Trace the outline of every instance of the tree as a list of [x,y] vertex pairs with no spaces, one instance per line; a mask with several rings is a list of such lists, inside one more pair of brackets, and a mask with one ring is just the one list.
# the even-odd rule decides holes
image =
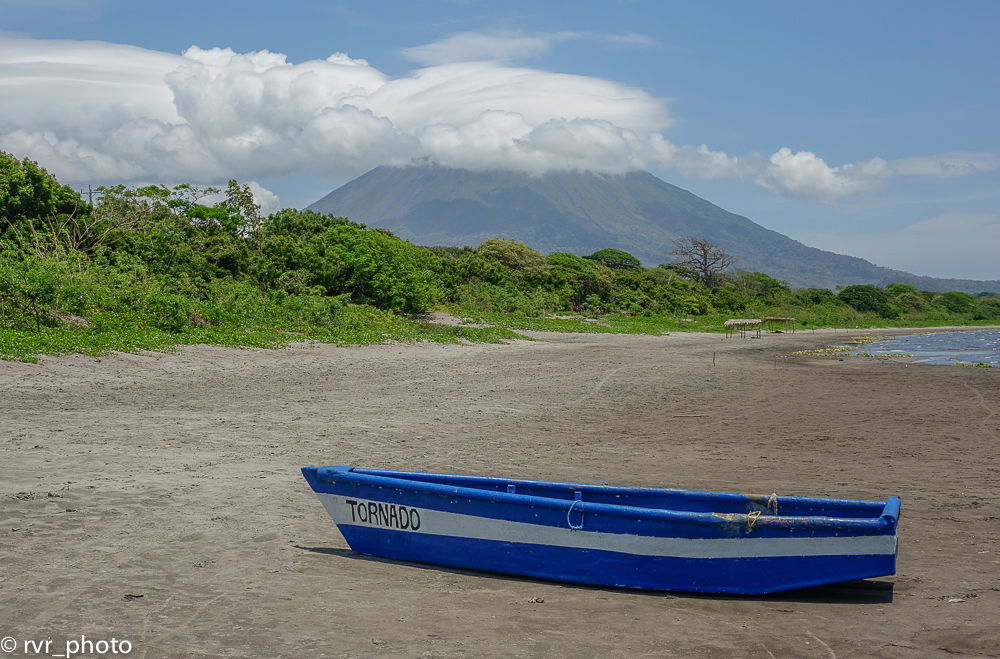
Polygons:
[[884,318],[896,318],[899,314],[899,310],[892,302],[889,296],[884,290],[871,285],[852,285],[843,289],[838,295],[841,300],[859,312],[872,312]]
[[917,293],[918,289],[914,286],[900,283],[893,283],[885,286],[885,290],[890,296],[897,297],[902,294],[907,293]]
[[636,269],[641,267],[641,263],[639,259],[625,251],[611,248],[604,248],[584,258],[602,263],[613,270]]
[[975,296],[967,293],[956,291],[951,291],[939,295],[934,298],[935,303],[945,307],[950,311],[956,313],[966,313],[972,311],[976,304],[977,300]]
[[8,246],[18,245],[23,249],[57,251],[61,248],[76,249],[87,241],[90,208],[73,189],[60,183],[50,174],[36,163],[26,158],[20,161],[10,154],[0,151],[0,239],[9,241]]
[[714,288],[721,273],[735,263],[736,259],[732,256],[724,252],[717,246],[707,240],[690,236],[674,240],[674,248],[670,253],[676,257],[674,263],[697,273],[699,280],[710,288]]
[[350,293],[352,300],[357,303],[370,305],[393,312],[410,314],[425,311],[441,296],[433,274],[438,257],[382,229],[368,229],[353,223],[338,224],[326,231],[320,239],[326,250],[326,257],[339,264],[336,288],[327,292],[332,295],[342,292]]
[[613,286],[612,271],[597,261],[566,252],[553,252],[546,257],[547,263],[552,266],[551,283],[554,287],[566,289],[566,298],[570,308],[575,309],[582,307],[585,301],[592,296],[599,300],[607,296]]
[[537,280],[547,275],[551,268],[547,263],[544,255],[521,242],[498,238],[489,238],[482,242],[476,249],[478,253],[487,258],[493,260],[514,271],[521,277],[526,279]]
[[77,193],[66,185],[61,184],[50,174],[36,163],[26,158],[20,161],[10,154],[0,151],[0,232],[7,226],[14,229],[19,221],[45,218],[61,214],[71,214],[85,206]]
[[733,279],[733,284],[742,290],[743,294],[747,296],[767,300],[774,300],[780,295],[790,292],[789,282],[774,278],[765,273],[740,271]]

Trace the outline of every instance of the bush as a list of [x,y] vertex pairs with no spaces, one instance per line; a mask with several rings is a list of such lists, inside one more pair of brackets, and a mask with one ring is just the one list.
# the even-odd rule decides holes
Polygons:
[[842,300],[834,293],[830,290],[825,288],[805,288],[794,291],[793,299],[795,304],[816,305],[837,305],[842,304]]
[[491,238],[486,240],[476,248],[477,252],[486,258],[492,260],[517,273],[523,278],[529,280],[539,280],[548,274],[550,268],[543,254],[518,241],[495,238]]
[[859,312],[869,312],[874,313],[883,318],[896,318],[899,314],[898,308],[894,305],[885,291],[872,285],[855,285],[847,287],[840,292],[838,297],[847,304]]
[[915,291],[904,291],[895,295],[895,303],[904,310],[917,311],[921,311],[928,307],[929,303],[924,297]]
[[886,292],[893,297],[897,297],[902,294],[911,293],[917,293],[918,289],[914,286],[900,283],[893,283],[885,287]]
[[786,293],[791,292],[788,282],[774,278],[764,273],[758,272],[741,272],[731,279],[733,284],[744,291],[745,296],[769,300],[773,300]]
[[945,308],[954,313],[969,313],[974,309],[977,303],[977,298],[973,295],[961,292],[951,291],[942,294],[934,298],[934,303]]
[[440,289],[436,286],[435,267],[435,256],[385,231],[366,229],[354,224],[342,224],[328,230],[322,237],[325,247],[341,263],[336,290],[349,293],[353,301],[360,304],[367,304],[398,313],[412,313],[425,311],[440,298]]
[[602,306],[601,300],[609,294],[614,284],[611,270],[598,261],[563,252],[556,252],[546,256],[546,261],[551,267],[548,284],[551,289],[563,290],[568,308],[573,309],[585,306],[585,301],[591,298],[597,298],[599,306]]
[[979,304],[973,314],[973,320],[996,320],[1000,319],[1000,299],[990,298],[984,298],[979,301]]
[[727,285],[714,289],[711,294],[711,307],[719,311],[728,312],[743,312],[751,303],[751,298],[735,287],[731,285]]

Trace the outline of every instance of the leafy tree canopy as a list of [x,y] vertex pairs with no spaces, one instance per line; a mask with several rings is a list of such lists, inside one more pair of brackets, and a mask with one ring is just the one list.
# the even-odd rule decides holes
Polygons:
[[773,299],[782,294],[791,291],[788,282],[774,278],[762,272],[740,272],[737,276],[732,279],[733,283],[744,290],[749,295],[766,299]]
[[894,297],[898,296],[903,293],[915,293],[919,290],[914,286],[906,284],[896,283],[887,285],[885,289],[888,294]]
[[976,304],[977,300],[975,296],[967,293],[955,291],[950,291],[935,297],[934,301],[944,307],[953,312],[960,313],[970,312]]
[[12,224],[24,219],[33,218],[43,218],[54,215],[74,213],[82,210],[85,205],[77,192],[68,186],[61,184],[43,168],[33,161],[26,158],[20,161],[10,154],[0,151],[0,217]]
[[630,269],[636,269],[641,267],[641,261],[627,252],[621,250],[610,248],[604,248],[584,258],[602,263],[608,267],[615,270]]
[[543,276],[548,272],[549,268],[544,255],[521,242],[498,238],[491,238],[486,240],[477,247],[477,251],[485,257],[493,260],[512,270],[521,271],[526,277],[538,277]]
[[837,297],[859,312],[873,312],[884,318],[896,318],[899,314],[899,310],[891,301],[888,295],[884,290],[871,285],[854,285],[844,288]]

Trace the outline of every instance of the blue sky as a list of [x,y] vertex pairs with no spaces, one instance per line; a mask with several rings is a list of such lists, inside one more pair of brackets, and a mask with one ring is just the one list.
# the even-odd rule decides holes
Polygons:
[[1000,279],[1000,39],[1000,3],[991,1],[931,2],[513,2],[448,1],[406,2],[127,2],[115,0],[0,0],[0,149],[31,157],[74,185],[118,180],[215,183],[231,176],[254,182],[263,202],[302,207],[374,165],[423,157],[456,166],[518,168],[536,172],[585,167],[612,172],[641,168],[806,244],[864,257],[882,265],[934,276]]

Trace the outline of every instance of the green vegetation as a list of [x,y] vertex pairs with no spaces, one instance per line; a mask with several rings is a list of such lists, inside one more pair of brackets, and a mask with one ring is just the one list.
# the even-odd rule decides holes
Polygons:
[[[232,346],[275,347],[297,340],[352,344],[403,341],[502,341],[520,337],[514,330],[658,334],[686,330],[719,331],[726,317],[795,316],[797,328],[901,326],[1000,322],[1000,295],[926,292],[904,285],[847,287],[837,294],[825,289],[793,289],[764,273],[734,271],[705,273],[680,263],[644,268],[632,254],[608,248],[585,257],[563,252],[544,254],[516,241],[492,238],[473,248],[418,247],[383,230],[315,212],[286,209],[262,218],[248,187],[231,180],[224,190],[186,185],[100,188],[92,205],[33,163],[0,153],[0,359],[33,359],[40,354],[80,353],[98,355],[111,351],[164,350],[181,344],[204,343]],[[491,327],[443,326],[419,320],[420,312],[438,308]]]
[[201,201],[222,191],[189,187],[100,188],[97,202],[92,207],[33,163],[0,153],[0,358],[32,360],[39,354],[80,353],[99,356],[110,351],[163,350],[182,344],[202,343],[246,347],[277,347],[296,340],[354,344],[425,340],[444,342],[509,340],[520,336],[506,329],[439,326],[409,316],[428,307],[440,296],[436,256],[382,231],[369,229],[345,219],[286,210],[261,219],[248,187],[231,182],[219,202],[208,206]]

